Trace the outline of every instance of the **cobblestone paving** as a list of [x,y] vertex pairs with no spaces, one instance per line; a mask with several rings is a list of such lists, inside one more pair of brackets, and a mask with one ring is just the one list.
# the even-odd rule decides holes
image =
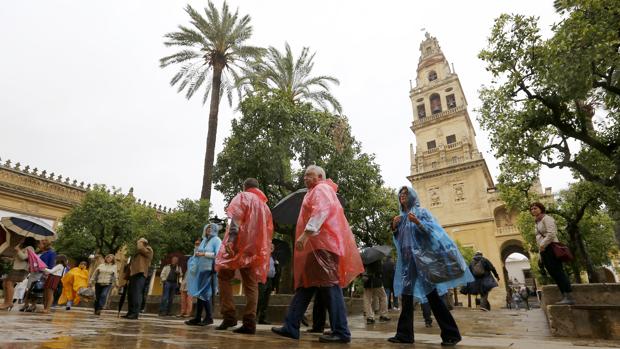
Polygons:
[[[215,331],[213,327],[192,327],[184,325],[181,319],[163,318],[147,315],[136,321],[117,318],[116,312],[108,311],[98,318],[85,309],[75,308],[69,312],[59,308],[50,314],[9,312],[5,311],[0,312],[0,348],[176,348],[270,349],[347,347],[352,348],[440,348],[439,329],[435,326],[429,329],[424,327],[420,314],[416,312],[416,345],[392,344],[385,340],[394,334],[398,314],[391,313],[392,321],[367,326],[361,316],[349,318],[354,341],[348,345],[318,343],[318,336],[304,333],[299,341],[278,337],[270,332],[270,326],[259,325],[256,335],[236,335],[229,331]],[[550,336],[542,311],[538,309],[530,311],[498,310],[487,313],[466,309],[456,309],[454,313],[464,338],[457,348],[522,348],[533,349],[558,348],[620,348],[620,342],[578,339],[555,338]]]

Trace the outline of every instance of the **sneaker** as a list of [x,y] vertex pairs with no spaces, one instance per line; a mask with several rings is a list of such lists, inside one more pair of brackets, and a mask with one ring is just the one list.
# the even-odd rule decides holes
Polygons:
[[460,337],[459,339],[450,339],[444,340],[441,342],[441,346],[454,346],[459,342],[461,341]]

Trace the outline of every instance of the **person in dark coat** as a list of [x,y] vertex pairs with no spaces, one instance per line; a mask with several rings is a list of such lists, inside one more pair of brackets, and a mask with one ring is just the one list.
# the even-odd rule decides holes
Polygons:
[[394,309],[399,311],[398,297],[395,296],[393,284],[394,278],[395,265],[393,261],[391,256],[387,256],[383,264],[383,268],[382,277],[383,285],[387,298],[388,310]]
[[388,308],[387,303],[386,293],[383,287],[383,283],[382,272],[383,268],[381,260],[378,260],[365,266],[365,271],[363,275],[364,287],[364,311],[366,316],[367,324],[375,324],[374,311],[372,302],[375,297],[378,298],[379,306],[379,321],[388,321],[391,319],[387,315]]
[[469,294],[480,295],[480,306],[482,311],[490,311],[491,307],[488,298],[489,292],[498,285],[495,279],[500,280],[500,278],[495,268],[491,262],[483,256],[482,251],[477,251],[469,265],[469,268],[475,279],[474,281],[469,283],[466,287]]

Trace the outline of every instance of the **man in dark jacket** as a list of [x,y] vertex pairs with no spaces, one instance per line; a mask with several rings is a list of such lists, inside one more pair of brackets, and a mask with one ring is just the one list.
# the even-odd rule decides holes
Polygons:
[[394,278],[395,266],[391,256],[387,256],[385,261],[383,263],[383,270],[382,277],[383,285],[387,298],[388,310],[394,309],[399,311],[398,298],[394,293],[393,282]]
[[[500,280],[498,273],[492,263],[484,257],[481,251],[477,251],[474,256],[469,266],[470,270],[476,280],[467,284],[468,293],[473,294],[479,294],[481,299],[480,304],[481,310],[486,311],[490,311],[491,307],[488,301],[488,295],[492,288],[499,286],[496,281]],[[491,274],[495,276],[495,280],[493,277]]]

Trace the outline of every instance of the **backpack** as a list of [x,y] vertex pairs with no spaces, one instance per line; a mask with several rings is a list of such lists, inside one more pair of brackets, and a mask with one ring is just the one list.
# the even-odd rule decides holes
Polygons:
[[472,273],[473,271],[474,276],[479,277],[485,276],[486,270],[484,266],[483,259],[481,258],[479,259],[474,261],[472,268]]
[[525,288],[521,288],[519,291],[521,298],[526,299],[529,297],[529,290],[526,286]]

